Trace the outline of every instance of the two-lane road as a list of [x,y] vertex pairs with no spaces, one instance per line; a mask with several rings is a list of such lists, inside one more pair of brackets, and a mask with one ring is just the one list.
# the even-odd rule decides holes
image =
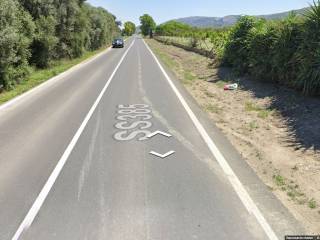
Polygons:
[[[281,239],[285,233],[299,233],[299,227],[273,195],[263,190],[264,186],[246,165],[238,162],[234,164],[235,168],[230,167],[235,158],[229,159],[234,149],[228,144],[221,149],[217,147],[222,141],[219,134],[205,129],[197,107],[177,82],[167,75],[142,40],[137,37],[128,40],[124,49],[112,49],[55,81],[32,93],[0,111],[0,239],[26,239],[30,240],[63,239],[72,240],[85,239],[122,240],[253,239]],[[156,131],[161,131],[170,135],[149,135]],[[252,192],[246,183],[250,183],[256,190]]]

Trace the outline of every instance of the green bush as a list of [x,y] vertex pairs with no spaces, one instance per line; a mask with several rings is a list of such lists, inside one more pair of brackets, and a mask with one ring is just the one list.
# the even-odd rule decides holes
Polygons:
[[[258,20],[253,17],[245,16],[240,18],[237,24],[232,28],[230,33],[229,38],[226,44],[223,59],[224,64],[228,65],[233,67],[236,73],[240,74],[244,74],[248,73],[249,67],[249,57],[250,35],[250,31],[258,24]],[[251,38],[252,40],[252,35]]]
[[96,8],[86,4],[84,0],[0,0],[0,88],[4,87],[7,90],[11,89],[18,83],[24,79],[29,72],[29,64],[34,65],[39,68],[44,68],[49,67],[51,62],[63,58],[73,58],[80,57],[85,51],[98,49],[111,42],[112,37],[121,33],[113,15],[102,8]]
[[298,17],[294,14],[290,14],[289,17],[281,21],[276,25],[275,38],[274,44],[272,50],[272,59],[270,60],[272,65],[271,73],[273,81],[287,85],[293,88],[297,88],[295,83],[297,78],[298,71],[297,62],[295,56],[300,44],[302,27],[302,18]]
[[215,53],[216,59],[220,61],[223,57],[225,54],[225,47],[229,38],[230,31],[228,30],[230,29],[219,29],[215,31],[209,31],[208,33],[208,37],[212,46],[212,51]]
[[34,39],[31,46],[32,53],[31,62],[40,68],[44,68],[49,66],[51,61],[55,55],[54,51],[58,41],[58,39],[55,35],[56,21],[53,16],[41,16],[35,21],[36,29]]
[[191,30],[191,28],[190,26],[179,22],[173,21],[169,21],[169,22],[162,24],[156,27],[155,33],[158,35],[163,36],[180,36]]
[[307,95],[320,95],[320,72],[319,68],[320,64],[320,2],[318,1],[306,12],[304,17],[299,17],[293,14],[281,21],[269,21],[247,17],[241,18],[237,24],[231,31],[229,40],[226,45],[226,50],[224,56],[224,61],[233,67],[238,74],[249,74],[258,80],[271,81],[297,89]]
[[[179,42],[181,45],[181,41],[187,43],[187,45],[192,48],[197,48],[208,51],[212,54],[209,55],[215,55],[216,59],[220,60],[224,54],[225,47],[228,36],[230,32],[228,28],[215,29],[209,28],[196,28],[179,22],[173,21],[168,22],[157,26],[156,30],[156,34],[158,37],[165,36],[165,41],[169,43],[172,42]],[[176,38],[176,41],[173,39]]]
[[300,45],[297,51],[296,56],[297,66],[299,70],[298,75],[296,81],[296,86],[298,89],[302,89],[303,93],[310,95],[320,95],[320,2],[319,0],[313,4],[311,8],[305,15],[305,19],[300,40]]
[[140,20],[141,26],[140,25],[141,33],[145,36],[150,35],[151,38],[153,33],[153,32],[156,28],[156,24],[154,20],[150,15],[146,14],[142,15],[144,16],[140,16]]
[[90,20],[89,25],[89,48],[90,50],[94,50],[98,49],[107,44],[111,43],[113,37],[114,37],[120,33],[119,29],[112,14],[109,13],[109,12],[102,8],[96,8],[89,5],[86,5],[86,10]]
[[[222,64],[232,67],[235,73],[239,75],[249,74],[257,80],[269,81],[288,86],[302,92],[307,95],[320,95],[320,0],[317,0],[303,16],[298,16],[292,13],[286,19],[274,21],[270,21],[248,16],[241,17],[235,26],[230,29],[201,29],[174,22],[168,22],[157,27],[157,34],[163,36],[171,36],[187,39],[189,39],[189,45],[194,48],[201,48],[202,44],[206,46],[206,50],[210,49]],[[206,45],[210,40],[210,48]]]
[[30,62],[38,67],[43,68],[50,66],[50,62],[54,57],[54,52],[58,39],[55,35],[55,29],[58,23],[56,18],[57,14],[57,10],[52,0],[19,0],[22,6],[32,17],[35,24],[35,30],[31,47],[31,57]]
[[30,56],[29,46],[32,40],[34,29],[34,24],[31,17],[27,12],[23,10],[18,1],[14,0],[1,0],[0,3],[0,83],[6,90],[13,88],[15,84],[19,83],[28,73],[28,60]]
[[136,31],[136,27],[134,23],[129,21],[124,23],[123,35],[130,36],[132,36]]
[[81,6],[79,5],[77,0],[63,0],[59,1],[55,1],[54,3],[57,10],[57,18],[56,35],[59,40],[55,50],[57,58],[74,58],[80,56],[84,51],[86,37],[84,33],[86,32],[88,27],[87,23],[83,17],[81,10]]
[[248,68],[244,70],[249,72],[255,79],[264,80],[264,81],[273,79],[272,72],[273,67],[272,63],[274,42],[275,42],[276,24],[272,22],[267,23],[265,20],[257,20],[253,28],[251,28],[248,34],[247,54],[246,58],[248,63],[245,63]]

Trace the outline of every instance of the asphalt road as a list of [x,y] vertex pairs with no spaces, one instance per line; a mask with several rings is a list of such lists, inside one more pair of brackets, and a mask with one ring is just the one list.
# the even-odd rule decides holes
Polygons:
[[[285,234],[302,233],[300,226],[259,180],[224,137],[208,120],[206,116],[170,73],[166,76],[140,37],[135,37],[128,40],[124,49],[112,49],[91,60],[7,106],[0,108],[0,240],[19,239],[35,240],[66,239],[70,240],[87,239],[129,240],[248,239],[282,239]],[[159,130],[172,136],[165,136],[158,134],[151,138],[150,134]],[[210,138],[214,142],[217,154],[213,154]],[[197,119],[192,118],[193,113]]]

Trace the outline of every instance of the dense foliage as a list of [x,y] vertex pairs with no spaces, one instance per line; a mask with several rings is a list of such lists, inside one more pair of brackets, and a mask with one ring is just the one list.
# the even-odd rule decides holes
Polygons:
[[173,20],[157,26],[156,29],[156,34],[164,36],[183,36],[186,34],[191,32],[193,28],[186,24],[178,22]]
[[151,16],[147,14],[144,14],[144,15],[140,17],[140,21],[141,25],[140,27],[141,33],[145,36],[150,35],[152,38],[152,34],[156,27],[156,23],[155,22]]
[[174,37],[172,38],[166,38],[167,41],[175,41],[177,37],[185,40],[190,47],[199,48],[205,50],[219,58],[222,56],[224,49],[229,33],[229,29],[222,28],[218,29],[206,28],[198,28],[189,26],[189,25],[174,21],[170,21],[160,25],[156,27],[155,35],[159,36]]
[[1,0],[0,3],[0,84],[7,88],[11,88],[15,84],[11,81],[20,82],[28,72],[28,60],[30,56],[30,51],[28,48],[31,42],[32,42],[35,25],[29,13],[22,9],[17,0]]
[[136,27],[134,23],[129,21],[127,22],[125,22],[124,25],[123,34],[127,36],[132,36],[136,31]]
[[31,65],[41,68],[48,67],[52,61],[62,58],[75,58],[81,56],[85,51],[98,49],[111,42],[112,38],[120,33],[114,16],[102,8],[96,8],[86,4],[84,0],[0,0],[0,85],[7,89],[13,88],[15,84],[19,83],[28,73]]
[[320,95],[320,1],[318,0],[302,17],[291,14],[285,19],[281,20],[273,21],[246,16],[240,18],[236,25],[228,29],[203,29],[193,28],[177,23],[168,22],[157,27],[156,35],[163,36],[188,39],[188,44],[192,47],[197,47],[204,46],[203,42],[208,45],[207,50],[215,53],[216,58],[221,63],[233,67],[234,71],[239,75],[248,74],[252,76],[257,80],[272,81],[298,90],[307,95]]

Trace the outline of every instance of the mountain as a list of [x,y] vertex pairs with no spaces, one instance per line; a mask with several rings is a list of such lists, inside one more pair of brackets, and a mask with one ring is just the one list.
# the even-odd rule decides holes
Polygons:
[[[196,16],[183,18],[175,19],[175,21],[187,24],[196,27],[223,27],[230,26],[236,23],[237,21],[241,16],[242,15],[228,15],[230,16],[220,17],[208,17]],[[304,8],[302,9],[285,12],[267,15],[259,15],[255,17],[259,17],[264,18],[268,20],[272,20],[281,19],[286,17],[292,12],[296,13],[296,14],[300,15],[309,8]]]

